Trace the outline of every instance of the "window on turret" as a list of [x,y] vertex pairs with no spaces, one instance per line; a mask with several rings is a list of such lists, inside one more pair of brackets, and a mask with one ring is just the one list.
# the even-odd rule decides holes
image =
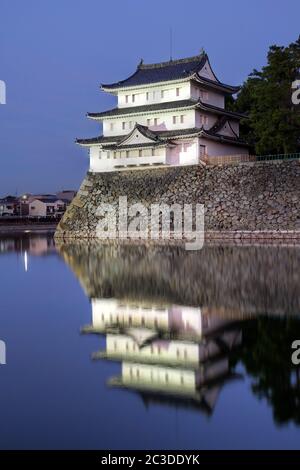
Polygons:
[[129,101],[129,95],[126,95],[125,98],[125,102],[128,103]]
[[184,115],[181,115],[180,118],[180,123],[184,123]]
[[177,120],[177,116],[173,116],[173,124],[176,124]]
[[149,127],[151,124],[151,119],[147,119],[147,126]]
[[133,122],[131,121],[129,121],[129,127],[131,130],[133,126]]
[[204,156],[206,153],[206,146],[204,145],[200,145],[200,156]]
[[176,88],[176,96],[179,96],[180,94],[180,88]]
[[158,118],[154,118],[154,125],[157,126],[158,124]]
[[149,98],[149,92],[146,92],[146,99],[148,102]]
[[164,90],[161,90],[161,97],[163,100],[164,96]]
[[126,122],[122,122],[122,129],[125,130],[126,126]]
[[132,101],[134,104],[135,100],[136,95],[134,93],[132,96]]
[[114,129],[114,123],[110,123],[110,130],[113,131]]

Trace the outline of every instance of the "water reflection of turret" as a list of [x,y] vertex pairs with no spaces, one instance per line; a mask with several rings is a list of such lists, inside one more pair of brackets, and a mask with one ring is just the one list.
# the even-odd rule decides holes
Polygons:
[[145,304],[134,305],[112,299],[92,299],[92,325],[82,328],[85,333],[101,333],[106,335],[106,350],[94,353],[94,358],[118,361],[122,363],[121,376],[109,379],[109,385],[125,388],[139,393],[146,404],[158,402],[179,403],[183,406],[195,406],[208,412],[212,412],[220,390],[224,383],[234,376],[230,370],[228,357],[231,351],[241,343],[241,331],[231,322],[215,317],[202,314],[200,308],[180,306],[161,306]]

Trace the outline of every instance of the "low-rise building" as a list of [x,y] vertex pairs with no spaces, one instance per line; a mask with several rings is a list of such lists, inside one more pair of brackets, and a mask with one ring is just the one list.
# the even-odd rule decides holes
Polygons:
[[18,200],[19,199],[14,196],[7,196],[4,198],[0,199],[0,216],[11,216],[16,214],[17,204],[18,204]]
[[65,208],[65,202],[59,199],[55,198],[45,197],[47,198],[36,198],[29,202],[29,216],[40,216],[38,217],[55,216],[60,215],[64,212]]

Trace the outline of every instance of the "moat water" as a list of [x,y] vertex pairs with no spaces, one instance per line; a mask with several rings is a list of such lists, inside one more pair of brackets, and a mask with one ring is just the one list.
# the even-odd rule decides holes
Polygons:
[[51,234],[27,234],[20,236],[0,236],[0,339],[2,346],[0,361],[0,449],[295,449],[300,447],[300,367],[292,363],[292,342],[300,338],[300,247],[290,246],[248,247],[208,246],[198,252],[189,252],[176,248],[113,247],[87,243],[55,244]]

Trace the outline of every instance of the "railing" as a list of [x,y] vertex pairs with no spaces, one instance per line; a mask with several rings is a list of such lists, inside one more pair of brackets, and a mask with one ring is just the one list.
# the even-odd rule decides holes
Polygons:
[[288,154],[278,154],[262,155],[256,156],[256,161],[260,161],[279,160],[285,160],[296,159],[300,159],[300,153],[290,153]]
[[204,157],[201,157],[202,161],[210,165],[216,165],[240,163],[255,162],[279,161],[286,160],[300,160],[300,153],[292,153],[288,154],[259,155],[259,156],[243,154],[232,155],[214,156],[205,155]]

